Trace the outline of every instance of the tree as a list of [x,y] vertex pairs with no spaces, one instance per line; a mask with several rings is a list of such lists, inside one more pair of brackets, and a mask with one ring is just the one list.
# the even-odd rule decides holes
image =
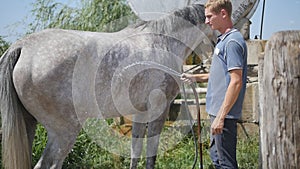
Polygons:
[[[117,31],[127,26],[129,22],[136,19],[136,17],[133,13],[128,5],[127,5],[125,0],[81,0],[79,5],[75,5],[78,7],[72,7],[58,2],[54,2],[54,0],[37,0],[33,5],[32,14],[35,18],[33,22],[29,24],[29,33],[41,30],[47,28],[55,28],[70,29],[90,31],[103,31],[110,32]],[[116,22],[113,21],[117,21],[117,25]]]
[[2,36],[0,36],[0,57],[3,55],[5,51],[9,48],[10,44],[4,40]]

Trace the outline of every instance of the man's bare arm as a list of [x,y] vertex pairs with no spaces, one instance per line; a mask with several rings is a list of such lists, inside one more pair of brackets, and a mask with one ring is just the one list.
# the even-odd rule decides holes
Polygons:
[[182,73],[181,80],[183,80],[183,81],[188,83],[197,82],[207,82],[209,78],[209,74],[208,73],[202,74],[190,74],[184,73],[183,75]]
[[236,70],[234,70],[230,71],[230,75],[231,79],[225,95],[225,97],[221,107],[217,115],[217,116],[211,126],[212,132],[212,134],[218,134],[222,133],[225,118],[236,101],[239,95],[240,91],[242,87],[242,70],[240,69]]

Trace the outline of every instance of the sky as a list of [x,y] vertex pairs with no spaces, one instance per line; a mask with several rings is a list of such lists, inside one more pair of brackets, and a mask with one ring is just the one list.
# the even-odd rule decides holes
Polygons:
[[[275,32],[287,30],[300,30],[300,0],[265,0],[265,5],[262,34],[262,39],[268,40]],[[25,33],[26,26],[32,19],[30,11],[32,10],[32,3],[37,0],[0,0],[1,3],[0,8],[0,36],[4,37],[5,41],[13,42]],[[250,19],[252,23],[250,29],[250,39],[254,39],[255,35],[260,35],[261,28],[263,0],[261,0],[258,7],[254,14]],[[73,0],[56,0],[63,2],[69,3]]]

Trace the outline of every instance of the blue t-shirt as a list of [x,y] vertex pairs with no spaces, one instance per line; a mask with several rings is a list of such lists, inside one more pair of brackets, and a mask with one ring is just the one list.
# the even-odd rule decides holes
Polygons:
[[216,116],[223,102],[228,86],[230,82],[230,71],[237,69],[243,69],[243,85],[239,94],[238,98],[226,117],[230,119],[240,119],[242,111],[242,106],[244,98],[246,88],[247,74],[247,47],[244,39],[240,32],[236,29],[232,29],[232,30],[224,34],[218,38],[218,42],[215,48],[213,56],[211,65],[206,98],[206,110],[210,116],[211,115]]

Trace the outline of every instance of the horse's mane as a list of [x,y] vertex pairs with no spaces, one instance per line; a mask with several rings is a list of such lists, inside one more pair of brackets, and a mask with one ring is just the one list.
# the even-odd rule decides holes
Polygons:
[[132,28],[140,28],[144,29],[147,28],[152,30],[155,32],[160,32],[162,33],[174,31],[179,29],[183,29],[192,25],[196,25],[200,23],[205,23],[204,6],[200,4],[194,4],[181,9],[179,9],[172,12],[156,20],[146,21],[141,21],[132,26],[134,27]]

